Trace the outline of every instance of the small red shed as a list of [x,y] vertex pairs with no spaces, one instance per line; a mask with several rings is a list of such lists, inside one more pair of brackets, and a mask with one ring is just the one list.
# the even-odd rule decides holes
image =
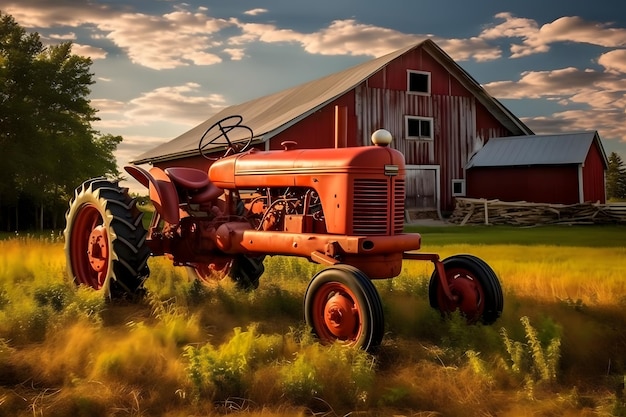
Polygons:
[[607,158],[597,131],[588,132],[492,138],[470,160],[466,166],[466,196],[475,198],[498,199],[504,201],[524,201],[536,203],[549,203],[572,204],[587,202],[596,202],[605,203],[605,172],[608,167]]

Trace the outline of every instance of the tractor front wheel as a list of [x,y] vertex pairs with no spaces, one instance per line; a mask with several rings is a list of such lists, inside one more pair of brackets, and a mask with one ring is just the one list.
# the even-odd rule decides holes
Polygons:
[[345,265],[336,265],[325,269],[314,276],[306,290],[304,305],[306,323],[311,327],[313,332],[322,342],[327,344],[337,342],[351,347],[360,348],[367,351],[374,351],[381,343],[384,331],[384,320],[382,304],[376,288],[363,272],[351,266]]
[[138,297],[144,293],[143,284],[149,273],[147,262],[150,252],[145,243],[147,233],[142,224],[142,213],[136,208],[136,200],[130,197],[126,188],[104,178],[96,178],[85,182],[77,188],[66,215],[65,242],[65,251],[67,262],[67,270],[70,280],[77,285],[85,285],[103,293],[108,298]]
[[429,299],[431,307],[438,309],[444,314],[448,314],[458,310],[466,318],[469,323],[481,322],[485,324],[493,324],[501,314],[503,309],[503,297],[500,283],[495,273],[489,265],[481,259],[471,255],[454,255],[442,261],[445,272],[445,279],[452,295],[456,299],[452,300],[445,295],[439,275],[436,268],[430,279],[429,288]]

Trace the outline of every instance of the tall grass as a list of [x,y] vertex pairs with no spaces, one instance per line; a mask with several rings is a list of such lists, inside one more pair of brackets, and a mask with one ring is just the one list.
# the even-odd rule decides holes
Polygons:
[[105,303],[98,294],[83,288],[77,290],[66,281],[62,243],[52,239],[27,239],[0,240],[0,416],[162,416],[215,415],[238,412],[248,415],[318,415],[337,416],[357,412],[363,415],[518,415],[521,411],[538,415],[625,415],[623,380],[626,370],[626,306],[623,272],[624,246],[587,247],[546,244],[469,244],[450,241],[424,245],[423,250],[442,254],[473,253],[485,259],[501,278],[505,294],[505,312],[494,326],[468,326],[459,314],[444,319],[428,305],[428,283],[433,267],[427,262],[406,262],[399,278],[374,282],[383,300],[387,333],[378,355],[318,344],[303,323],[303,295],[309,280],[321,267],[295,258],[269,257],[259,290],[242,294],[228,280],[208,287],[191,280],[184,269],[172,267],[164,258],[151,259],[147,298],[139,304]]

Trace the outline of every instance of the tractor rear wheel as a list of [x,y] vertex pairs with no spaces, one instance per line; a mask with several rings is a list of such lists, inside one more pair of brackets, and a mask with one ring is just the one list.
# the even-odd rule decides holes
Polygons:
[[503,297],[500,283],[495,273],[489,265],[481,259],[471,255],[454,255],[442,261],[445,272],[445,278],[452,294],[457,300],[447,299],[442,286],[436,269],[431,276],[429,286],[429,299],[431,307],[438,309],[444,314],[448,314],[458,310],[466,318],[469,323],[481,322],[485,324],[491,324],[499,318],[503,309]]
[[147,262],[151,250],[145,245],[147,233],[142,224],[143,213],[136,207],[136,200],[130,197],[127,188],[120,187],[117,182],[110,181],[105,178],[96,178],[87,181],[77,188],[66,215],[65,242],[65,251],[67,262],[67,270],[70,280],[77,285],[85,285],[103,293],[106,298],[134,298],[145,294],[143,284],[149,273]]
[[372,352],[379,346],[382,340],[384,331],[384,318],[382,305],[380,297],[374,285],[363,272],[351,266],[345,265],[336,265],[325,269],[314,276],[306,290],[304,305],[306,323],[311,327],[314,334],[324,343],[338,343]]

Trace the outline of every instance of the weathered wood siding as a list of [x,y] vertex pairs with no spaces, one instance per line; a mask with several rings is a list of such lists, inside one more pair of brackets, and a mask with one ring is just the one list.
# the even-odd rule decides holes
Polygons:
[[[399,58],[355,88],[356,134],[361,145],[369,144],[371,132],[382,127],[390,131],[394,138],[393,146],[405,155],[406,163],[410,165],[440,165],[440,210],[449,212],[454,208],[452,194],[452,179],[464,179],[464,167],[470,156],[490,138],[510,135],[511,133],[505,128],[446,69],[420,48]],[[405,116],[433,117],[433,140],[406,140],[405,123]],[[431,75],[431,95],[422,95],[407,92],[407,70],[428,71]],[[409,191],[412,184],[407,184]]]

